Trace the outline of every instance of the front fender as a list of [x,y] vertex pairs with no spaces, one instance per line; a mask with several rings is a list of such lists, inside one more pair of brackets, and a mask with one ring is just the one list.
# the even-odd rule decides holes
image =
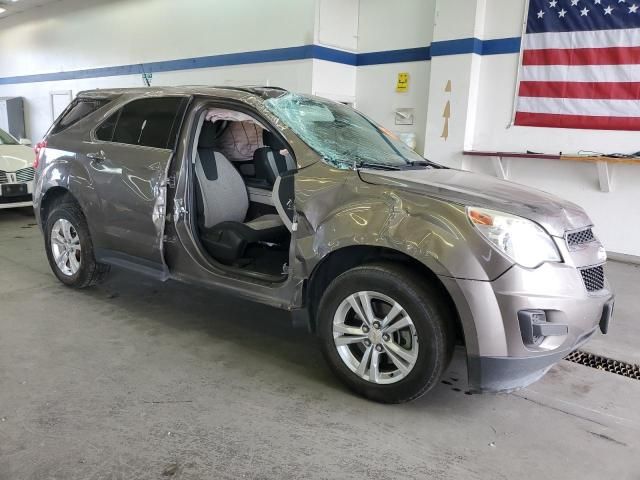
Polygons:
[[511,267],[512,263],[496,252],[473,228],[467,218],[464,206],[414,193],[364,183],[356,177],[347,180],[340,188],[340,195],[334,195],[334,204],[325,208],[324,216],[315,211],[311,217],[317,221],[309,225],[312,231],[303,244],[303,255],[309,263],[317,263],[333,251],[349,246],[362,245],[385,248],[401,252],[422,263],[438,276],[488,281],[495,279]]
[[463,331],[467,353],[476,354],[479,348],[475,320],[465,297],[459,290],[455,276],[476,275],[488,280],[488,273],[471,250],[475,247],[467,241],[463,228],[457,225],[459,221],[466,222],[466,214],[461,206],[449,204],[432,205],[415,211],[416,205],[409,205],[405,199],[392,191],[369,197],[366,201],[359,200],[336,210],[314,229],[306,222],[300,226],[299,252],[304,255],[307,268],[312,271],[326,258],[333,253],[343,249],[356,246],[379,247],[401,253],[421,263],[438,277],[454,302]]
[[462,325],[468,354],[475,355],[479,350],[479,341],[474,317],[467,299],[458,287],[457,279],[475,280],[488,282],[499,277],[512,266],[511,262],[496,252],[474,229],[467,217],[464,205],[387,186],[372,185],[361,180],[357,173],[331,170],[319,165],[309,168],[309,177],[303,169],[297,184],[296,200],[300,215],[296,244],[298,257],[307,270],[306,277],[333,252],[355,246],[380,247],[401,253],[418,261],[437,275],[454,302]]

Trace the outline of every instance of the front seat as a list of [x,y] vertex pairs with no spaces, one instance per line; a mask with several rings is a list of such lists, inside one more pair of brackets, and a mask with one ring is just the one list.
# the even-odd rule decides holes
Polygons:
[[286,150],[285,146],[274,134],[267,130],[263,130],[263,143],[265,146],[257,149],[254,153],[255,176],[260,179],[266,182],[269,187],[273,187],[278,176],[287,171],[296,170],[297,166],[290,155],[282,155],[279,151]]
[[255,243],[278,243],[286,239],[288,231],[279,215],[266,215],[245,223],[249,205],[249,199],[245,184],[240,174],[228,159],[221,153],[215,150],[216,135],[211,122],[205,122],[200,136],[195,166],[196,180],[196,198],[201,240],[205,248],[211,256],[222,263],[233,264],[243,259],[248,245]]

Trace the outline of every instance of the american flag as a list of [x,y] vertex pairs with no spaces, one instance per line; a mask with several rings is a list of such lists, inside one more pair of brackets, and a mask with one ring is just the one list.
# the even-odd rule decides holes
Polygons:
[[515,125],[562,128],[614,130],[640,130],[640,0],[530,0],[526,31],[523,40],[523,51],[515,120]]

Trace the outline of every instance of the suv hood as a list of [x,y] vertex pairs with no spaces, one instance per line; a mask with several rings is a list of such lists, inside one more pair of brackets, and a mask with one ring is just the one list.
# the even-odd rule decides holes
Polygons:
[[29,167],[32,165],[34,158],[34,154],[32,149],[28,147],[20,145],[0,145],[0,170],[7,172],[14,172],[23,168]]
[[591,221],[583,209],[575,204],[542,191],[486,175],[453,169],[426,169],[422,170],[388,171],[372,170],[361,170],[360,175],[362,180],[368,183],[379,185],[386,185],[464,205],[482,207],[517,215],[532,220],[543,226],[551,235],[562,237],[567,230],[573,230],[592,225]]

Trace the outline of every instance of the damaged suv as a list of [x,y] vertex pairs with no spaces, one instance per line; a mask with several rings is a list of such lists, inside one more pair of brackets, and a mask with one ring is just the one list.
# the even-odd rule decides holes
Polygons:
[[45,238],[45,247],[53,273],[66,285],[81,288],[97,283],[114,264],[165,280],[170,278],[203,286],[290,311],[295,324],[307,325],[319,338],[325,358],[335,374],[353,390],[377,402],[396,403],[415,399],[436,385],[448,365],[457,341],[466,348],[470,387],[478,391],[504,391],[524,386],[540,378],[551,366],[588,340],[599,328],[606,333],[613,308],[613,296],[604,274],[605,250],[593,234],[591,220],[580,207],[550,195],[491,177],[440,166],[421,157],[365,116],[344,105],[275,88],[164,87],[160,88],[83,91],[59,118],[37,148],[34,207]]

